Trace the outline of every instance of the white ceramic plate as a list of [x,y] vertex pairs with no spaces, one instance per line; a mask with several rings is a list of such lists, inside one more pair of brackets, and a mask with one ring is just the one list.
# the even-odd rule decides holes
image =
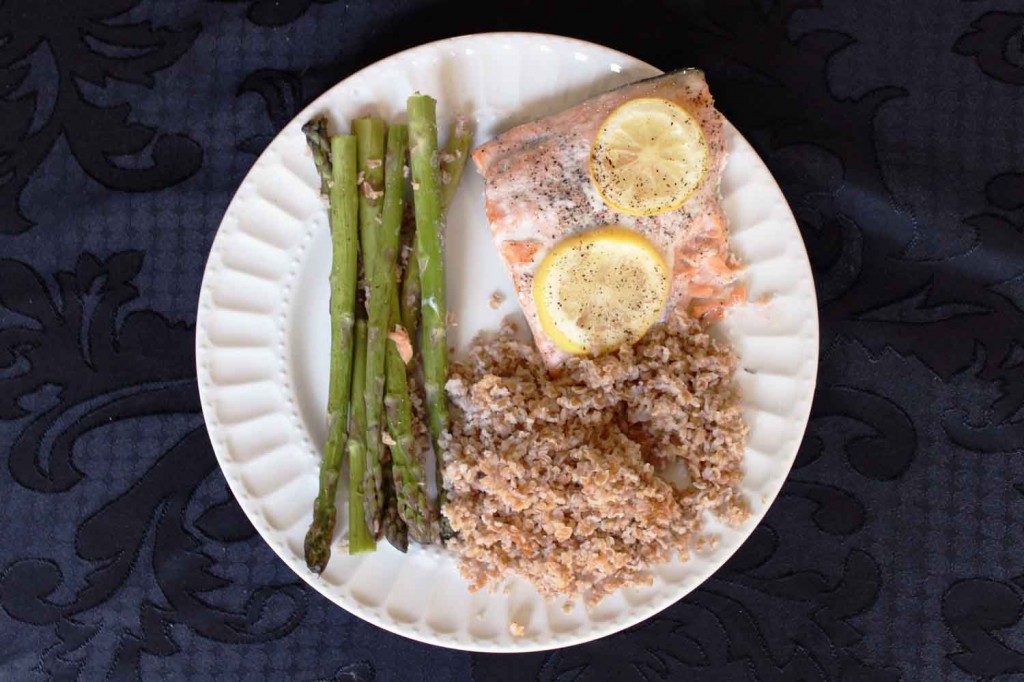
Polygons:
[[[743,370],[737,374],[750,431],[742,489],[754,510],[751,519],[739,529],[709,523],[721,536],[715,549],[694,554],[688,562],[655,567],[653,586],[619,590],[588,612],[578,601],[570,613],[562,612],[562,600],[546,603],[527,582],[511,577],[506,591],[471,593],[457,571],[455,558],[441,548],[412,546],[405,556],[381,541],[377,553],[353,557],[336,550],[323,576],[311,576],[303,561],[303,538],[310,519],[325,428],[329,332],[328,311],[329,232],[317,178],[299,127],[312,116],[326,112],[335,126],[346,128],[351,118],[370,113],[403,120],[406,96],[417,90],[437,97],[442,125],[461,112],[474,120],[477,145],[513,125],[561,110],[614,86],[660,73],[656,68],[608,48],[567,38],[532,34],[482,34],[451,39],[418,47],[376,63],[333,87],[288,124],[255,163],[231,202],[212,247],[201,291],[196,335],[199,384],[207,427],[223,472],[242,508],[267,543],[299,575],[329,599],[363,619],[403,636],[446,647],[491,652],[531,651],[572,645],[616,632],[649,617],[686,595],[719,568],[749,535],[776,496],[792,464],[807,421],[816,375],[818,343],[816,302],[808,259],[793,216],[778,186],[751,147],[730,124],[725,131],[730,154],[722,185],[723,203],[731,225],[731,245],[746,263],[751,301],[767,296],[769,302],[741,307],[719,328],[740,354]],[[462,349],[479,329],[496,327],[504,316],[516,310],[511,283],[492,243],[485,217],[481,177],[469,167],[449,215],[447,246],[449,304],[458,321],[450,341]],[[487,300],[494,290],[505,291],[508,303],[493,311]],[[347,528],[345,493],[339,490],[339,530]],[[511,621],[525,626],[525,636],[511,637]]]

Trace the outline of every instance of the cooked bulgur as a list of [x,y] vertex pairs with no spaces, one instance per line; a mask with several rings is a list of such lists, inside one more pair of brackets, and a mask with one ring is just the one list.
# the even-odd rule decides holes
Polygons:
[[[454,364],[446,387],[453,407],[451,434],[444,443],[444,479],[448,497],[444,512],[457,536],[451,543],[460,556],[460,569],[475,590],[515,573],[527,577],[545,596],[583,596],[590,605],[621,586],[649,582],[648,566],[685,553],[700,529],[702,512],[707,509],[734,524],[747,517],[747,506],[738,491],[746,430],[732,381],[736,361],[730,350],[711,339],[698,322],[676,318],[652,330],[637,344],[597,358],[571,358],[556,376],[549,375],[534,347],[515,340],[507,329],[496,339],[478,340],[465,362]],[[690,483],[677,490],[658,474],[663,467],[683,463]]]

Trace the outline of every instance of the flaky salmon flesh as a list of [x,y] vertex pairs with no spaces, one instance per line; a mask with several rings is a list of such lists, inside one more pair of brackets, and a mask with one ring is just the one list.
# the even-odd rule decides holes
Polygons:
[[[662,318],[673,310],[696,316],[716,316],[730,303],[743,298],[743,290],[736,284],[738,267],[728,248],[727,224],[720,205],[719,183],[726,159],[723,131],[724,119],[714,106],[703,72],[690,68],[630,84],[591,99],[555,115],[513,128],[474,150],[473,159],[485,182],[486,210],[493,239],[511,275],[515,290],[541,356],[549,368],[557,367],[569,357],[542,329],[532,291],[533,276],[538,265],[555,243],[582,231],[608,225],[618,225],[640,232],[661,252],[672,271],[669,297]],[[708,171],[692,196],[678,209],[650,216],[629,215],[612,209],[603,200],[591,182],[590,165],[591,146],[601,125],[618,106],[637,98],[660,98],[673,102],[688,111],[700,125],[709,148]]]

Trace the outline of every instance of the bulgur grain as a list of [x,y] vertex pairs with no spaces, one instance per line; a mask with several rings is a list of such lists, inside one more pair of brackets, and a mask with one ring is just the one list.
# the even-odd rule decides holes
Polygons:
[[[555,376],[549,376],[535,348],[514,340],[508,328],[496,339],[477,341],[465,362],[454,364],[446,387],[452,404],[452,431],[443,438],[446,503],[444,512],[457,536],[450,544],[459,554],[461,572],[477,590],[514,572],[529,579],[544,596],[584,596],[588,607],[621,586],[650,583],[649,566],[679,555],[684,561],[707,510],[734,524],[746,519],[748,508],[738,490],[746,432],[732,380],[737,362],[729,349],[711,339],[698,321],[674,318],[652,330],[637,344],[597,358],[572,357]],[[690,486],[677,491],[658,471],[672,464],[685,466]]]

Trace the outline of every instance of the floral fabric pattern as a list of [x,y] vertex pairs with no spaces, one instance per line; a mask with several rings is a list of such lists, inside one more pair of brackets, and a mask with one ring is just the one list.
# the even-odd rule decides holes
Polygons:
[[[1024,14],[1009,0],[917,2],[792,0],[653,0],[610,15],[587,2],[341,2],[337,0],[8,0],[0,3],[0,597],[0,680],[274,679],[350,681],[393,680],[1011,680],[1024,675],[1024,459]],[[447,36],[511,28],[569,35],[609,45],[666,69],[697,65],[705,70],[720,109],[756,147],[781,185],[797,217],[814,269],[821,319],[821,361],[812,418],[791,477],[767,517],[736,556],[699,590],[650,620],[611,638],[566,650],[509,657],[452,652],[413,643],[359,621],[304,586],[257,536],[226,489],[203,426],[193,362],[195,306],[207,250],[234,189],[267,143],[302,107],[343,77],[395,51]]]

